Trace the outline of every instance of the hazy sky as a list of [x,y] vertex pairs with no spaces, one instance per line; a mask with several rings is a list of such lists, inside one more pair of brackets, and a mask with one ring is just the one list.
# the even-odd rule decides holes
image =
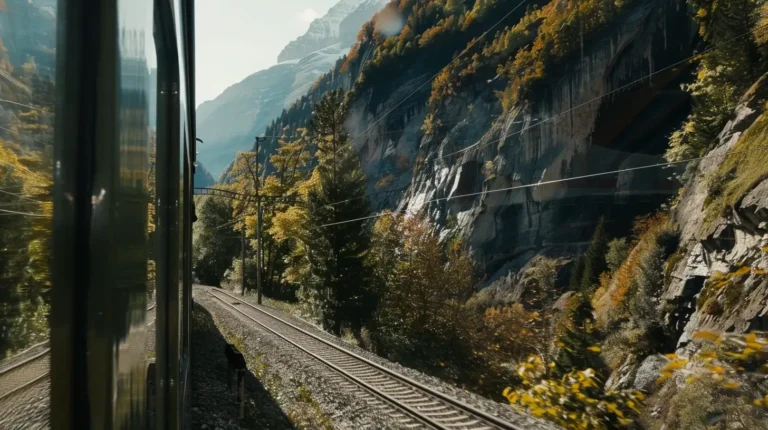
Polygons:
[[197,75],[196,100],[198,104],[216,97],[229,86],[255,72],[276,64],[278,54],[287,43],[304,33],[312,20],[325,14],[338,0],[196,0],[196,71]]

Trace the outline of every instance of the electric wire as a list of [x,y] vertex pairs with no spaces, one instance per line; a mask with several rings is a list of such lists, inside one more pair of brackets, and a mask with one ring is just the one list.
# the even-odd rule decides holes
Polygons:
[[15,211],[4,209],[0,209],[0,212],[13,215],[20,215],[33,217],[44,218],[51,218],[51,216],[50,215],[38,214],[27,212],[23,212]]
[[[649,74],[643,77],[575,106],[536,123],[525,127],[500,139],[494,140],[480,144],[485,136],[492,132],[493,128],[489,129],[476,143],[460,150],[434,158],[424,163],[434,163],[445,158],[465,152],[477,147],[479,149],[484,147],[493,143],[501,142],[509,138],[523,133],[559,117],[574,111],[630,87],[647,79],[649,80],[654,76],[679,66],[704,55],[714,50],[722,47],[742,38],[750,35],[759,30],[768,26],[768,24],[763,24],[750,31],[740,34],[722,43],[710,47],[699,53],[695,54]],[[324,206],[332,206],[367,197],[369,194],[337,202],[331,203]],[[761,46],[768,42],[764,42]]]
[[38,140],[24,133],[23,133],[16,131],[0,126],[0,129],[3,130],[13,133],[26,138],[30,139],[35,142],[44,145],[48,145],[48,143]]
[[0,98],[0,102],[8,103],[24,107],[42,112],[50,113],[50,111],[47,111],[41,108],[9,100]]
[[[479,144],[482,140],[492,129],[487,132],[474,144],[460,150],[434,158],[429,162],[433,163],[438,160],[465,152],[475,148],[482,148],[492,143],[500,142],[534,128],[614,94],[637,84],[651,79],[657,75],[687,63],[712,51],[718,49],[744,37],[746,37],[763,28],[768,27],[767,23],[738,35],[724,42],[709,47],[703,51],[693,55],[653,72],[648,75],[614,89],[533,124],[525,127],[518,131],[499,139]],[[491,31],[510,16],[516,10],[527,1],[524,0],[469,45],[456,57],[431,78],[423,83],[391,109],[371,124],[366,130],[354,137],[353,141],[368,132],[373,127],[439,75],[445,69],[453,64]],[[361,199],[381,193],[394,192],[398,190],[390,190],[374,193],[368,193],[364,195],[324,205],[321,207],[329,207]],[[648,168],[694,161],[700,158],[680,161],[641,167]],[[614,174],[618,172],[604,172],[595,175]],[[568,178],[559,181],[578,179],[583,179],[584,177]],[[349,221],[350,222],[370,219],[373,217],[366,217],[362,219]],[[508,189],[499,189],[485,192],[504,191]],[[339,224],[334,223],[326,225],[322,225],[316,228]],[[537,185],[519,186],[525,188]],[[467,196],[454,196],[458,198]],[[549,183],[543,182],[542,185]]]
[[30,197],[21,194],[15,193],[10,192],[3,190],[0,189],[0,193],[13,196],[16,197],[33,202],[38,203],[44,203],[40,201],[33,199]]
[[430,83],[446,69],[452,65],[469,52],[471,48],[475,46],[479,42],[488,34],[501,24],[510,16],[529,0],[523,0],[488,29],[470,43],[460,54],[453,58],[450,62],[431,77],[420,85],[399,102],[392,108],[379,118],[363,131],[353,138],[352,137],[352,142],[364,135],[369,131],[377,124],[398,108],[428,84]]
[[[572,177],[546,181],[541,181],[534,183],[476,192],[431,199],[424,202],[426,204],[455,199],[480,196],[484,195],[530,188],[535,188],[539,186],[561,183],[603,176],[614,175],[626,172],[671,166],[681,164],[685,164],[710,158],[726,156],[733,153],[745,152],[747,151],[730,151],[723,154],[710,155],[669,162],[652,164],[589,174]],[[321,228],[368,220],[382,217],[396,213],[408,213],[403,209],[395,211],[382,213],[370,216],[319,225],[313,228],[313,230]]]
[[542,124],[552,121],[552,120],[619,92],[624,90],[636,84],[650,79],[659,74],[680,66],[706,54],[714,50],[722,47],[742,38],[750,35],[755,31],[768,26],[768,24],[764,24],[750,31],[743,33],[717,45],[712,46],[697,54],[691,56],[658,70],[653,72],[648,75],[631,82],[565,110],[531,125],[524,127],[520,130],[497,140],[490,141],[480,145],[482,138],[476,143],[470,146],[448,154],[442,155],[440,158],[453,156],[470,150],[476,147],[481,148],[493,143],[501,142],[511,137],[521,134]]

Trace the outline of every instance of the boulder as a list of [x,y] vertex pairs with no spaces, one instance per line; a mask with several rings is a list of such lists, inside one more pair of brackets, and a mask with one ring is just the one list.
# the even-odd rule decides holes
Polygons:
[[652,391],[656,382],[660,376],[660,371],[669,362],[666,358],[660,355],[651,355],[642,361],[636,372],[632,386],[634,389],[646,391]]

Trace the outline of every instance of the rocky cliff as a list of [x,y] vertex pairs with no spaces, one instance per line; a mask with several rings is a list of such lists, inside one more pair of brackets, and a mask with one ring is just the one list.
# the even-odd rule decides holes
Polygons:
[[[402,195],[382,193],[375,200],[380,206],[394,206],[412,213],[427,211],[431,217],[467,238],[490,281],[520,268],[537,253],[562,254],[579,250],[590,235],[599,216],[606,215],[613,230],[625,229],[634,216],[652,209],[676,193],[670,170],[651,169],[538,186],[534,184],[661,162],[667,136],[689,112],[689,96],[678,85],[690,76],[685,66],[666,68],[692,53],[695,30],[682,0],[655,0],[638,4],[613,24],[587,42],[583,52],[569,59],[556,74],[538,86],[532,98],[504,112],[494,93],[494,85],[476,86],[451,98],[440,121],[451,126],[441,136],[424,136],[422,126],[426,113],[427,90],[421,89],[404,104],[397,104],[416,90],[426,77],[419,72],[398,76],[391,86],[397,88],[379,106],[370,106],[375,88],[357,96],[348,120],[351,136],[355,136],[373,192],[382,177],[394,176],[387,190],[406,188]],[[522,188],[498,193],[493,191],[513,187]]]
[[[698,164],[695,177],[685,186],[673,216],[681,232],[681,247],[678,252],[679,258],[668,267],[670,278],[662,296],[663,303],[668,306],[667,319],[676,328],[677,347],[686,347],[695,331],[706,330],[743,332],[768,329],[768,279],[763,275],[768,267],[768,182],[764,165],[757,165],[760,171],[748,184],[733,206],[717,207],[716,201],[721,198],[721,190],[712,184],[712,179],[727,166],[729,160],[750,159],[750,163],[760,163],[768,135],[768,119],[765,101],[768,97],[768,75],[762,77],[742,99],[731,120],[719,135],[717,145]],[[723,279],[724,285],[716,285],[712,280]]]
[[[615,21],[584,42],[582,51],[565,59],[555,72],[537,85],[532,97],[505,110],[495,92],[500,89],[493,79],[478,81],[444,101],[439,118],[445,130],[428,135],[423,129],[429,114],[430,86],[424,83],[445,64],[426,57],[404,57],[396,72],[377,82],[357,80],[376,46],[363,43],[357,47],[356,61],[339,62],[333,72],[318,80],[315,89],[279,117],[267,131],[268,136],[305,125],[314,100],[331,88],[353,89],[346,126],[361,157],[374,209],[396,208],[411,213],[425,212],[445,229],[444,235],[457,234],[467,238],[489,282],[522,268],[536,254],[564,255],[582,250],[600,215],[607,217],[611,231],[625,231],[635,216],[652,210],[675,195],[678,185],[672,178],[674,170],[660,168],[635,170],[537,186],[537,182],[554,182],[567,178],[662,163],[668,136],[690,112],[690,97],[679,85],[692,77],[686,63],[670,67],[693,52],[696,29],[684,0],[657,0],[635,3]],[[441,45],[424,54],[439,56]],[[520,15],[512,15],[510,23],[520,19]]]

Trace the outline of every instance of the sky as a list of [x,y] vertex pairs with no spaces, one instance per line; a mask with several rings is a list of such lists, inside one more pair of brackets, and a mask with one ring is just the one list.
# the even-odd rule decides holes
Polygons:
[[276,64],[278,54],[288,43],[306,32],[312,20],[325,14],[338,0],[196,0],[196,101],[198,105],[219,95],[229,86],[242,80],[251,74]]

